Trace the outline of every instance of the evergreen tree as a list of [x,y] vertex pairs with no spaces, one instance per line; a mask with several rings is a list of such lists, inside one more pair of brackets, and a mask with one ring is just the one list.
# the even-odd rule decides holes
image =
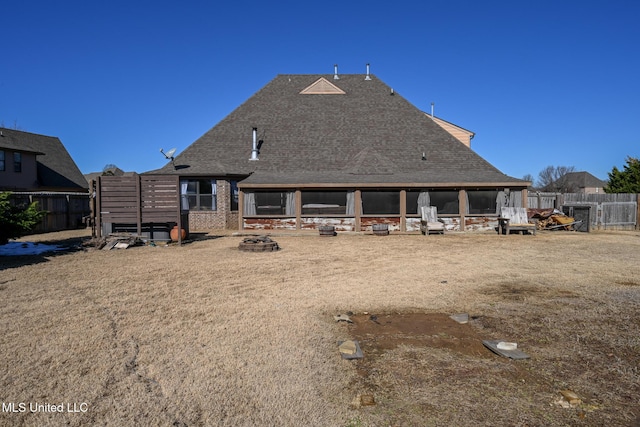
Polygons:
[[615,165],[610,173],[608,173],[609,181],[607,185],[604,189],[606,193],[640,193],[640,159],[628,156],[626,160],[626,164],[621,172]]
[[0,245],[8,243],[8,239],[19,237],[26,234],[38,225],[47,212],[45,211],[39,211],[37,202],[33,202],[28,205],[18,206],[13,205],[9,199],[11,192],[0,192]]

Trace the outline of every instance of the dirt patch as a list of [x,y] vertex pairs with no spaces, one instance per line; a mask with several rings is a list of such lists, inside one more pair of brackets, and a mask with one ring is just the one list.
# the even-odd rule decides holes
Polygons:
[[[398,425],[419,425],[425,419],[441,418],[443,409],[453,414],[460,411],[461,397],[450,389],[454,387],[463,393],[465,405],[482,408],[483,396],[492,389],[499,388],[519,396],[541,387],[540,378],[530,372],[528,361],[514,361],[494,354],[482,344],[482,339],[494,339],[484,327],[483,318],[471,317],[468,323],[459,323],[445,313],[395,313],[351,315],[352,324],[345,324],[345,334],[359,341],[364,354],[362,359],[352,361],[359,378],[353,385],[354,398],[352,405],[366,411],[368,419],[377,421],[389,420],[389,413],[393,413],[392,420]],[[376,405],[363,405],[362,398],[371,396]],[[455,417],[447,420],[454,425],[461,420]],[[489,410],[481,416],[492,416]],[[476,409],[469,416],[478,414]]]
[[360,314],[351,317],[353,323],[349,325],[350,334],[361,343],[363,350],[368,354],[373,355],[405,345],[446,349],[469,356],[486,357],[487,351],[476,331],[468,324],[462,324],[455,321],[446,314],[438,313],[391,313],[389,314]]

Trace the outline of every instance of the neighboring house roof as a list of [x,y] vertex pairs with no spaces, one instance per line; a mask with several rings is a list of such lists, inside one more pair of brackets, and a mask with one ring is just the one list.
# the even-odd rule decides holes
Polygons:
[[84,190],[88,188],[87,183],[82,174],[62,143],[59,138],[26,132],[12,129],[0,128],[0,147],[9,149],[36,153],[37,169],[39,186],[45,189]]
[[606,181],[601,180],[588,172],[584,171],[579,172],[571,172],[566,174],[561,178],[566,189],[567,188],[602,188],[608,185]]
[[[347,184],[386,185],[401,183],[412,185],[430,184],[435,186],[492,183],[526,185],[525,181],[507,176],[455,138],[422,112],[373,75],[366,81],[364,75],[341,75],[335,80],[332,75],[279,75],[176,157],[174,162],[149,173],[178,174],[182,176],[249,176],[241,185]],[[252,130],[255,126],[261,145],[258,161],[251,161]]]
[[38,155],[42,155],[45,153],[38,151],[36,151],[24,145],[20,139],[15,137],[11,132],[7,134],[7,130],[3,128],[0,128],[0,149],[3,149],[20,152],[31,153]]
[[96,180],[98,176],[103,176],[107,175],[116,176],[130,176],[136,173],[134,172],[126,172],[121,169],[117,167],[113,167],[105,170],[101,172],[93,172],[83,175],[88,184],[91,180]]

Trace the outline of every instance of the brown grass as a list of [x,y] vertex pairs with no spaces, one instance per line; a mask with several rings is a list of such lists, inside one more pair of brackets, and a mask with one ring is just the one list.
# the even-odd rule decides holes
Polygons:
[[[396,235],[343,235],[327,238],[312,234],[272,236],[284,250],[274,253],[247,253],[236,250],[241,238],[222,233],[186,244],[106,251],[86,250],[41,257],[0,258],[0,326],[0,395],[2,402],[27,403],[26,413],[0,413],[0,425],[78,425],[270,426],[561,425],[632,425],[638,417],[640,338],[640,276],[640,233],[576,233],[554,232],[533,236],[453,233],[442,236]],[[532,358],[514,362],[488,353],[480,357],[410,340],[359,361],[341,360],[335,341],[350,338],[348,326],[334,323],[333,314],[346,313],[469,313],[473,319],[466,327],[481,339],[510,339]],[[88,403],[86,413],[30,413],[28,403]],[[557,404],[562,389],[572,389],[584,402],[568,409]],[[76,236],[73,232],[31,236],[25,240],[58,240]],[[373,394],[377,405],[361,407],[352,403],[358,394]]]

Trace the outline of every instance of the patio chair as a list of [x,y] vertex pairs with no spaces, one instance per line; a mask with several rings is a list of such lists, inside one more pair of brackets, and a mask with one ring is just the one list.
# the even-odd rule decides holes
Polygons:
[[502,207],[500,216],[498,219],[499,224],[497,230],[498,234],[504,234],[508,235],[512,231],[522,232],[523,234],[526,232],[530,232],[534,235],[536,234],[537,224],[537,219],[529,220],[526,208],[518,207]]
[[444,221],[437,218],[437,208],[434,206],[429,206],[427,207],[421,207],[422,216],[420,226],[421,231],[423,235],[427,235],[430,233],[439,233],[444,234],[445,230]]

